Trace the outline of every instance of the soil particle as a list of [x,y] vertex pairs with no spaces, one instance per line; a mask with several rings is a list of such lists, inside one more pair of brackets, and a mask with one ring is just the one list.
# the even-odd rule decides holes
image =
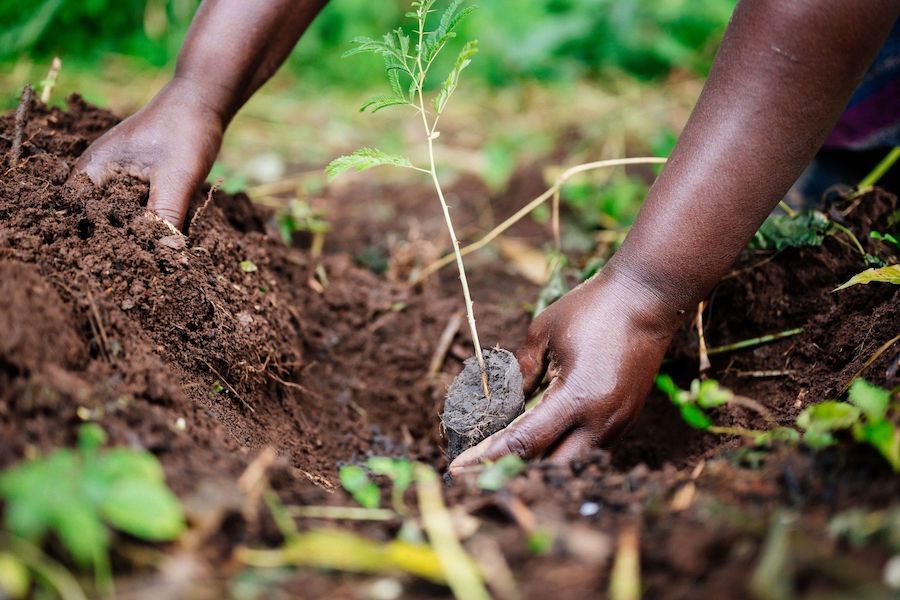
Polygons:
[[447,440],[447,459],[451,461],[462,452],[505,427],[523,412],[525,402],[522,376],[515,356],[506,349],[483,349],[490,399],[484,396],[481,373],[477,360],[474,356],[465,361],[463,370],[454,380],[449,388],[442,418],[443,427]]

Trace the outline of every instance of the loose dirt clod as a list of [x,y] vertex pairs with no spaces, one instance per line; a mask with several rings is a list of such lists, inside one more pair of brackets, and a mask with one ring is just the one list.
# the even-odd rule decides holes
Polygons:
[[483,394],[481,374],[477,361],[473,356],[465,361],[463,371],[454,379],[448,391],[442,422],[448,442],[447,455],[451,461],[462,452],[506,426],[524,411],[524,398],[522,376],[514,355],[507,350],[497,348],[483,350],[491,395],[489,399]]

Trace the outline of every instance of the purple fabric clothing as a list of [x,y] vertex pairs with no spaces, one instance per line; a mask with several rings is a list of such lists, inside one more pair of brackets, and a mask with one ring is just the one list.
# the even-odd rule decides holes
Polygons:
[[900,145],[900,20],[894,26],[890,36],[856,90],[838,123],[825,142],[824,148],[863,150]]

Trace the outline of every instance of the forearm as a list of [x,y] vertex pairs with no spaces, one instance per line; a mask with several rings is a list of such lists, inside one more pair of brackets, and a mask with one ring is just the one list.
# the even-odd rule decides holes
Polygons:
[[188,85],[195,94],[227,124],[237,111],[261,85],[271,77],[288,55],[302,34],[328,0],[204,0],[197,11],[179,56],[173,82]]
[[612,271],[649,287],[675,311],[688,311],[707,295],[821,145],[900,12],[900,2],[885,0],[850,2],[843,0],[743,0],[737,7],[699,101],[669,161],[653,188],[630,234],[611,263]]

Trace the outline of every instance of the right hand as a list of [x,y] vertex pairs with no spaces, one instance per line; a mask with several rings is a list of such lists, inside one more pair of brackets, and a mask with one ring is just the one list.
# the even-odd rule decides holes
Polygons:
[[125,174],[150,182],[150,189],[148,207],[176,228],[181,230],[191,197],[209,173],[221,145],[224,129],[224,122],[219,113],[201,101],[202,95],[186,80],[173,79],[143,108],[114,127],[98,139],[84,152],[75,165],[75,172],[85,172],[95,185],[101,186],[117,175]]

